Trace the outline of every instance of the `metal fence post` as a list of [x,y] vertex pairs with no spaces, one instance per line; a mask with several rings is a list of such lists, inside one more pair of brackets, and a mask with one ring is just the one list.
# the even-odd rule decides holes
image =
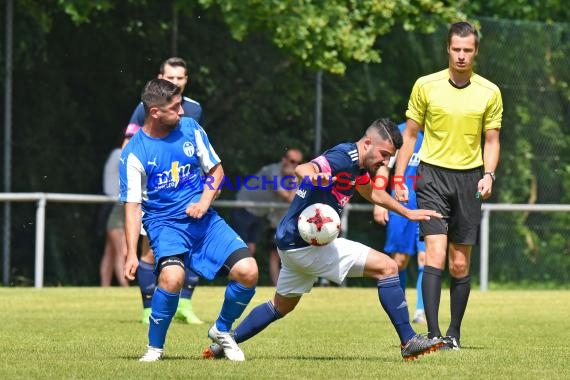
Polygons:
[[37,202],[36,216],[35,247],[35,269],[34,284],[35,288],[43,288],[44,264],[44,250],[45,228],[45,211],[47,202],[46,195],[42,193],[42,197]]
[[483,205],[482,210],[481,230],[480,243],[480,290],[483,292],[488,290],[489,272],[489,222],[491,210]]

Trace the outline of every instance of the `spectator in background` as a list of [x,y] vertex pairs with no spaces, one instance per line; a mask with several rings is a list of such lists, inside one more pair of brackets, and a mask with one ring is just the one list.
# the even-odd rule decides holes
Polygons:
[[104,194],[116,199],[118,203],[112,204],[106,220],[105,237],[105,243],[104,252],[100,264],[100,283],[102,287],[106,287],[112,284],[113,273],[117,281],[120,286],[130,286],[124,275],[124,265],[127,247],[124,231],[124,207],[122,203],[118,202],[119,192],[119,160],[123,148],[132,136],[139,128],[127,127],[121,146],[114,149],[109,155],[104,167],[103,178],[103,190]]
[[[386,242],[383,251],[390,254],[398,266],[400,284],[405,293],[407,282],[407,268],[411,257],[417,255],[418,267],[418,275],[416,284],[417,294],[416,310],[412,322],[417,323],[425,323],[425,317],[422,292],[422,283],[425,260],[425,243],[419,238],[419,223],[405,218],[396,213],[378,205],[374,205],[374,220],[378,223],[386,226]],[[423,132],[419,131],[413,154],[404,175],[404,180],[408,190],[408,201],[406,206],[411,209],[417,209],[415,187],[416,179],[416,172],[419,161],[417,154],[422,144],[423,138]],[[376,175],[386,179],[384,183],[378,186],[390,186],[386,189],[394,194],[393,183],[403,182],[395,179],[389,182],[390,172],[396,162],[393,156],[388,166],[382,166]],[[402,123],[397,126],[402,133],[405,129],[406,123]]]
[[[151,312],[151,303],[153,294],[155,290],[157,278],[154,272],[154,257],[144,230],[142,230],[142,243],[140,261],[137,274],[143,305],[143,316],[141,322],[147,324],[149,323],[149,316]],[[183,321],[189,324],[201,324],[203,323],[193,311],[191,300],[194,291],[199,281],[199,277],[191,269],[187,267],[185,281],[181,291],[181,297],[175,319]],[[159,71],[158,78],[167,80],[181,88],[182,95],[188,82],[188,74],[186,61],[181,58],[175,57],[170,57],[161,64]],[[204,119],[202,109],[199,103],[192,99],[182,96],[182,101],[181,105],[184,112],[183,117],[189,117],[193,119],[201,125],[203,125]],[[129,128],[134,128],[139,129],[143,126],[145,118],[145,110],[142,102],[140,102],[132,114],[129,124]]]
[[[238,201],[265,202],[285,202],[290,203],[293,199],[297,190],[295,186],[291,186],[292,181],[295,181],[295,169],[303,160],[302,152],[294,147],[286,151],[281,161],[264,166],[253,176],[246,177],[247,181],[242,186],[238,192],[236,197]],[[270,225],[269,234],[272,246],[269,259],[269,268],[271,281],[275,286],[280,266],[280,260],[274,242],[275,229],[281,218],[286,213],[287,209],[275,209],[255,207],[235,208],[231,215],[231,226],[247,244],[250,251],[254,254],[261,234],[268,221]]]

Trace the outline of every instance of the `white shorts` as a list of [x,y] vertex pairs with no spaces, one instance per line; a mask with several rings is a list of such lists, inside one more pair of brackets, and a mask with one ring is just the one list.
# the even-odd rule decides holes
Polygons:
[[343,238],[338,238],[329,244],[322,246],[312,246],[289,250],[278,250],[282,265],[277,282],[276,293],[285,296],[298,296],[310,292],[317,278],[324,278],[340,285],[346,277],[362,277],[367,256],[371,252],[371,248],[363,244]]

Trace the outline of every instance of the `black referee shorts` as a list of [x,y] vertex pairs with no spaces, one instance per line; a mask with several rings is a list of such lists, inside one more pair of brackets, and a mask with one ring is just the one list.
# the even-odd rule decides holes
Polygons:
[[466,170],[454,170],[431,165],[421,162],[418,167],[417,172],[418,176],[416,194],[419,208],[437,211],[448,218],[439,219],[435,218],[420,222],[420,232],[422,237],[429,235],[444,234],[448,235],[448,242],[466,245],[477,245],[481,218],[481,199],[476,197],[478,183],[483,174],[483,167]]

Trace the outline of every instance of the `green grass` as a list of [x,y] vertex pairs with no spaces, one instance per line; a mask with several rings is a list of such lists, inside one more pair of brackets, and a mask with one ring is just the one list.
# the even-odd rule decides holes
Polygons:
[[[473,290],[463,326],[462,337],[463,350],[456,352],[437,352],[410,363],[403,362],[400,356],[397,336],[380,306],[375,288],[317,288],[303,299],[294,312],[249,341],[241,344],[247,359],[245,363],[234,363],[226,360],[208,361],[201,359],[201,351],[209,342],[206,336],[208,325],[190,326],[174,322],[171,326],[167,340],[165,360],[157,363],[140,363],[136,360],[145,352],[147,328],[138,322],[140,315],[140,297],[135,287],[129,289],[103,288],[0,288],[0,379],[172,379],[262,379],[266,378],[287,379],[435,379],[442,378],[465,379],[570,379],[570,291],[491,291],[484,294]],[[198,289],[194,298],[194,308],[198,315],[209,322],[213,321],[219,310],[225,288],[204,286]],[[448,322],[448,291],[442,293],[441,325],[444,330]],[[271,297],[273,288],[259,288],[251,304],[256,305]],[[409,300],[415,300],[415,291],[408,291]],[[426,326],[419,326],[417,332],[425,332]]]

